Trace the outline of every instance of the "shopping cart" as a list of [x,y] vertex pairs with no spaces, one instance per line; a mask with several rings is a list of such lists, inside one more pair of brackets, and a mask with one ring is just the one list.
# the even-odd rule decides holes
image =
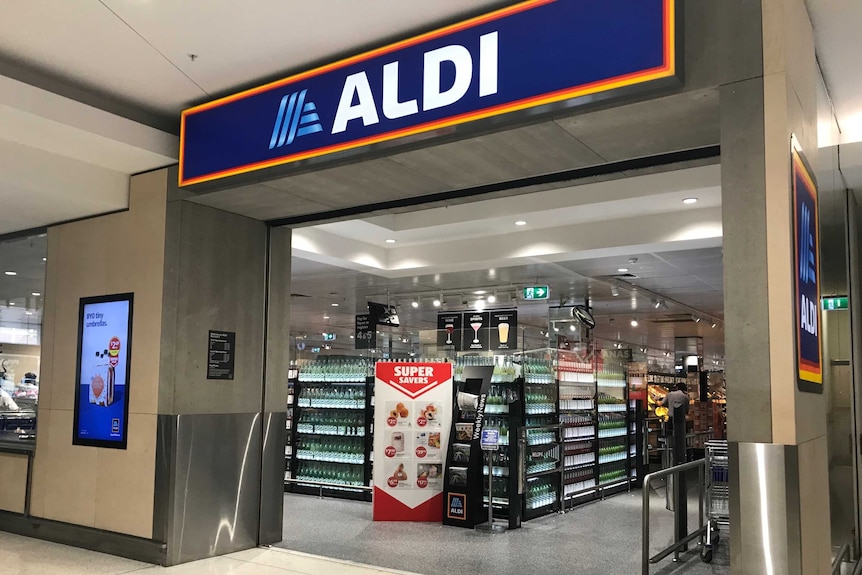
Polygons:
[[713,553],[713,546],[719,541],[719,526],[724,527],[729,526],[729,476],[728,449],[726,440],[713,440],[705,442],[705,456],[707,460],[708,470],[706,477],[706,511],[708,520],[707,525],[705,542],[701,550],[701,560],[708,563],[712,561]]

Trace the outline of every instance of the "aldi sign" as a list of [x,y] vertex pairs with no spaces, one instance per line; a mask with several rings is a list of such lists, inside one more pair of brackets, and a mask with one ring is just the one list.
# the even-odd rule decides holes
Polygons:
[[527,0],[496,11],[185,110],[182,114],[179,185],[190,185],[379,144],[451,133],[455,127],[519,112],[551,112],[623,93],[630,94],[636,86],[646,89],[659,83],[676,84],[676,0]]
[[794,272],[796,362],[797,384],[800,391],[822,393],[822,365],[819,262],[820,247],[818,199],[817,189],[810,172],[801,155],[794,150],[792,154],[792,187]]

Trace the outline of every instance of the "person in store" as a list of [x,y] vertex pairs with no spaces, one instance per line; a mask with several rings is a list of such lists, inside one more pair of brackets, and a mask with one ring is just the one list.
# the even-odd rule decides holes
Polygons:
[[672,429],[674,420],[674,415],[678,407],[683,407],[682,416],[684,422],[687,414],[689,399],[687,392],[687,384],[684,382],[680,382],[676,385],[676,389],[666,394],[660,401],[660,405],[668,408],[669,414],[669,428]]

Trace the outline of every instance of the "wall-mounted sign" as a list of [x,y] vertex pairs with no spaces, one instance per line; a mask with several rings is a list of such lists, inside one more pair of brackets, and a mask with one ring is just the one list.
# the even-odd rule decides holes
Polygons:
[[376,338],[376,327],[373,322],[370,314],[359,314],[355,316],[355,322],[354,345],[355,349],[374,349],[377,347]]
[[473,122],[486,122],[509,113],[508,121],[518,120],[526,110],[552,112],[620,94],[630,95],[639,85],[643,90],[677,83],[675,0],[527,0],[502,9],[188,109],[181,114],[179,185],[189,185],[406,138],[420,134],[450,133],[454,127]]
[[208,352],[207,379],[212,380],[233,380],[234,376],[236,345],[236,336],[235,332],[216,331],[210,330],[208,333]]
[[80,299],[79,321],[73,444],[80,445],[125,449],[127,445],[131,346],[133,307],[133,293]]
[[333,341],[337,338],[335,333],[327,332],[323,332],[322,334],[324,342],[325,341]]
[[528,300],[545,300],[549,299],[550,293],[549,286],[544,285],[542,286],[528,286],[523,288],[523,299]]
[[463,316],[462,312],[440,312],[437,317],[437,346],[441,349],[451,349],[455,351],[462,351],[462,334]]
[[820,311],[819,254],[820,247],[819,228],[818,193],[810,171],[800,153],[792,149],[792,182],[794,281],[794,311],[795,325],[797,386],[800,391],[822,393],[822,374],[821,323]]
[[844,296],[838,297],[823,297],[821,300],[821,306],[824,311],[846,310],[849,306],[848,297]]

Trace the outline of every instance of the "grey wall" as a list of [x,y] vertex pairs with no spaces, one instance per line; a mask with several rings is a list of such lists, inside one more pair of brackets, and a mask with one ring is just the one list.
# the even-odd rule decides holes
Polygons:
[[[255,546],[258,540],[261,476],[263,390],[267,229],[263,223],[178,199],[167,203],[164,296],[161,345],[154,534],[167,542],[167,565],[226,553]],[[210,329],[236,332],[235,380],[207,380],[208,333]]]

